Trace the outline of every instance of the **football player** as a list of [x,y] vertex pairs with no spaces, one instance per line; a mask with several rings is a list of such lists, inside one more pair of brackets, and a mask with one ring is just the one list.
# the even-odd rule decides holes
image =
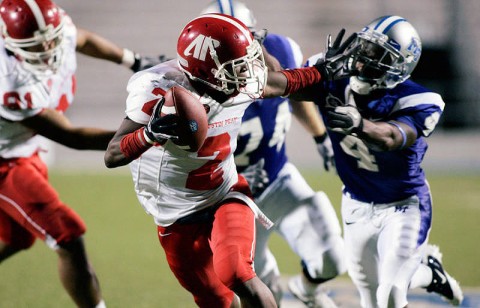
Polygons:
[[85,224],[75,212],[60,200],[58,194],[48,182],[46,165],[39,157],[39,153],[45,151],[42,136],[74,149],[105,150],[114,131],[85,127],[74,127],[63,114],[73,101],[76,87],[76,52],[122,64],[135,71],[152,63],[150,58],[141,57],[128,49],[122,49],[111,42],[89,31],[77,28],[65,11],[49,0],[5,0],[0,3],[1,30],[0,49],[0,90],[2,99],[0,110],[0,262],[22,250],[30,248],[38,237],[58,254],[60,279],[64,287],[78,307],[104,307],[97,277],[87,257],[82,237],[86,230]]
[[[256,233],[255,270],[260,279],[271,289],[279,305],[283,294],[280,284],[280,274],[276,259],[268,247],[268,239],[273,231],[280,234],[302,261],[302,273],[289,280],[289,290],[309,307],[335,307],[334,303],[319,286],[320,284],[346,272],[346,266],[344,260],[343,242],[340,225],[334,209],[327,195],[323,191],[314,192],[293,164],[289,162],[286,153],[286,135],[290,127],[292,113],[314,137],[317,142],[327,170],[332,167],[333,153],[326,129],[315,105],[308,101],[290,103],[288,99],[280,97],[266,99],[257,100],[245,110],[238,138],[238,145],[234,154],[237,169],[248,181],[258,206],[275,224],[273,228],[266,230],[257,223]],[[268,52],[275,57],[283,68],[295,68],[303,65],[303,55],[297,43],[290,38],[276,34],[269,33],[259,38]],[[253,13],[243,2],[229,0],[213,1],[202,13],[223,13],[231,15],[243,21],[253,33],[258,35],[261,31],[256,28],[256,19]]]
[[[177,60],[168,61],[136,74],[130,79],[127,88],[126,116],[109,145],[105,155],[105,164],[111,168],[129,164],[135,184],[135,190],[142,206],[153,218],[157,226],[159,241],[165,252],[170,268],[182,286],[192,294],[197,305],[201,307],[224,307],[239,306],[233,295],[237,294],[244,307],[276,307],[275,299],[269,289],[256,275],[253,268],[253,254],[255,247],[255,218],[261,219],[266,227],[271,227],[271,223],[253,202],[248,184],[245,179],[237,174],[233,156],[244,111],[253,100],[261,96],[270,97],[290,94],[321,80],[332,80],[341,76],[331,69],[337,62],[329,59],[312,67],[274,72],[267,70],[261,46],[246,26],[237,19],[225,14],[204,14],[190,21],[181,32],[177,44]],[[176,129],[176,120],[152,111],[160,109],[165,93],[174,86],[185,88],[198,98],[208,112],[208,132],[202,147],[197,152],[188,152],[176,145],[181,137]]]
[[[303,92],[301,97],[314,100],[318,105],[326,123],[333,146],[337,172],[343,182],[342,215],[348,272],[360,293],[362,307],[406,307],[408,288],[423,286],[430,292],[437,292],[455,306],[461,303],[463,295],[458,283],[443,269],[438,247],[427,245],[432,217],[432,200],[428,183],[421,165],[427,149],[426,138],[430,136],[437,125],[445,104],[441,96],[409,79],[420,58],[422,47],[420,38],[414,27],[404,18],[397,16],[385,16],[374,20],[363,29],[344,51],[345,60],[339,68],[352,77],[342,80],[319,83],[308,92]],[[317,63],[319,56],[310,58],[308,63]],[[335,49],[335,43],[330,46]]]

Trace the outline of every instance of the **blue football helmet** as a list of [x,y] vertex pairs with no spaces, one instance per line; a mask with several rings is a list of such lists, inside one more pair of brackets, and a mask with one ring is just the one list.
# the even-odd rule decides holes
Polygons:
[[251,31],[255,28],[257,22],[252,12],[243,2],[232,0],[217,0],[211,2],[206,8],[202,10],[201,14],[212,13],[219,13],[229,15],[238,19],[244,23]]

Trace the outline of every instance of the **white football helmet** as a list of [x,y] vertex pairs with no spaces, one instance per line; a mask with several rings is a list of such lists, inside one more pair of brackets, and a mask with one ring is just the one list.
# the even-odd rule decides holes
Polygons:
[[345,52],[350,55],[347,64],[349,70],[357,72],[356,76],[350,78],[350,85],[352,90],[360,94],[367,94],[376,89],[390,89],[409,78],[411,74],[418,62],[421,54],[422,48],[420,37],[414,27],[404,18],[397,16],[384,16],[374,20],[361,31],[357,33],[358,37],[352,42]]
[[49,0],[5,0],[0,4],[1,30],[2,36],[5,42],[5,48],[13,53],[22,63],[27,69],[38,71],[54,70],[60,66],[62,55],[61,43],[63,36],[64,23],[63,12],[58,8],[56,4]]
[[217,0],[212,2],[203,10],[202,10],[201,14],[212,13],[219,13],[229,15],[234,17],[238,19],[244,23],[251,31],[255,28],[257,22],[251,10],[242,2],[231,0]]

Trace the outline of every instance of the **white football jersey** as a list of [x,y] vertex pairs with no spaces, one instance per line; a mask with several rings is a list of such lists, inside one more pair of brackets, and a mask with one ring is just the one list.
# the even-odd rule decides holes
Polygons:
[[[153,147],[144,153],[136,160],[130,163],[130,167],[132,174],[138,199],[148,214],[153,216],[157,225],[167,226],[173,223],[178,219],[216,204],[223,199],[238,179],[233,154],[235,150],[242,117],[251,100],[247,95],[239,94],[222,105],[206,95],[199,99],[202,104],[207,105],[208,127],[206,140],[200,150],[196,152],[190,152],[183,150],[170,141],[162,146]],[[126,115],[132,120],[141,124],[147,124],[154,106],[171,86],[180,86],[188,90],[198,97],[185,76],[178,66],[176,61],[172,60],[135,74],[130,80],[127,87],[128,93]]]
[[66,20],[64,36],[62,43],[62,62],[58,70],[54,73],[50,71],[42,73],[35,73],[25,69],[21,63],[15,57],[7,52],[4,46],[4,41],[0,37],[0,97],[3,101],[0,101],[0,157],[6,158],[23,157],[28,157],[41,149],[44,142],[40,136],[35,136],[36,133],[17,122],[36,115],[46,108],[56,109],[62,112],[66,110],[72,103],[76,86],[75,78],[76,64],[76,42],[77,30],[69,17],[65,16]]

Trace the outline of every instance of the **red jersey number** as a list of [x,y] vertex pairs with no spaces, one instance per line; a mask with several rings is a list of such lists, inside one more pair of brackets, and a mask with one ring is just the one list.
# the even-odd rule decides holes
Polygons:
[[220,163],[231,153],[230,140],[230,136],[227,132],[223,134],[206,138],[202,147],[197,153],[198,157],[205,157],[214,156],[214,158],[201,167],[190,172],[187,179],[186,186],[187,188],[197,190],[207,190],[214,189],[221,185],[223,181],[223,169],[219,168]]
[[[8,108],[13,110],[17,110],[21,109],[21,103],[20,96],[18,92],[6,92],[3,97],[3,104]],[[24,99],[27,103],[27,108],[31,108],[32,106],[32,102],[31,93],[27,92],[24,96]]]

